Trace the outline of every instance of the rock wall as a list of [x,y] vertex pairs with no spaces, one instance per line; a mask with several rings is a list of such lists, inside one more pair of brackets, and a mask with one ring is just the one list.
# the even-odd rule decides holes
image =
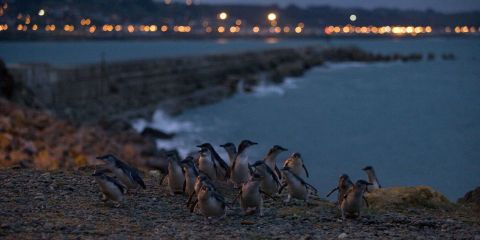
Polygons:
[[421,59],[422,55],[395,55],[387,56],[370,54],[355,48],[326,48],[314,46],[314,47],[279,49],[231,54],[220,54],[204,56],[152,59],[112,63],[102,63],[71,67],[58,67],[42,64],[17,65],[10,68],[15,79],[22,81],[33,90],[42,104],[60,116],[79,121],[97,121],[105,118],[110,119],[148,116],[158,107],[174,114],[191,107],[215,102],[227,97],[235,92],[240,81],[244,82],[244,87],[248,90],[263,80],[277,83],[282,81],[285,76],[298,76],[311,67],[320,65],[325,61],[380,61]]

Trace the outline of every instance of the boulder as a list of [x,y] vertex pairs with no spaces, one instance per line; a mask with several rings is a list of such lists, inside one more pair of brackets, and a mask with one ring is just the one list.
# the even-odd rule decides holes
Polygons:
[[146,127],[141,133],[141,135],[145,137],[149,137],[159,139],[171,139],[176,135],[172,133],[167,133],[150,127]]
[[478,187],[466,193],[463,197],[458,200],[458,203],[464,205],[469,205],[473,206],[474,210],[480,212],[480,187]]
[[365,195],[371,208],[376,209],[385,209],[394,208],[398,209],[417,208],[450,209],[454,206],[445,196],[428,186],[416,186],[412,187],[397,187],[377,189]]

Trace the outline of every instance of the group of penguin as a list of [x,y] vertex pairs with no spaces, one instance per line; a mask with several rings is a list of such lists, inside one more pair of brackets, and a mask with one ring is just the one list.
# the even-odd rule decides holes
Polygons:
[[[278,145],[273,146],[268,152],[265,158],[250,165],[248,158],[249,147],[258,144],[249,140],[244,140],[238,146],[238,150],[232,142],[220,145],[228,154],[230,165],[225,162],[210,143],[205,143],[197,146],[200,150],[181,161],[177,152],[168,152],[166,158],[147,162],[147,166],[151,169],[159,170],[162,175],[160,185],[167,178],[169,194],[187,194],[189,198],[187,204],[191,212],[198,211],[207,218],[216,218],[225,216],[227,207],[235,204],[239,200],[242,211],[245,215],[254,213],[263,216],[263,202],[264,196],[276,200],[285,188],[288,192],[287,198],[283,202],[287,204],[293,199],[301,200],[307,204],[309,196],[318,194],[317,189],[305,181],[303,177],[309,177],[308,171],[304,164],[301,154],[297,152],[293,153],[284,161],[283,168],[279,169],[276,164],[277,157],[280,153],[288,150]],[[105,163],[97,166],[93,175],[102,195],[102,201],[112,200],[118,208],[128,189],[146,188],[145,184],[137,170],[117,158],[112,154],[96,157]],[[368,206],[364,193],[371,189],[380,188],[374,170],[370,165],[362,169],[368,174],[368,181],[359,180],[354,184],[346,173],[340,176],[337,187],[327,194],[328,198],[333,192],[338,191],[337,204],[341,211],[342,217],[359,217],[364,203]],[[215,185],[219,182],[231,183],[235,189],[239,189],[238,193],[231,203],[227,203],[225,199]]]

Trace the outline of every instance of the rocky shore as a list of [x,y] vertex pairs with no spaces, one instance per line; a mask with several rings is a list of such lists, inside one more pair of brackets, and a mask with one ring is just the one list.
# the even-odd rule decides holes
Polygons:
[[[48,172],[17,168],[11,168],[0,171],[1,186],[0,193],[0,237],[4,239],[61,238],[128,238],[223,239],[227,238],[238,239],[345,239],[478,239],[480,235],[480,218],[468,207],[451,203],[438,193],[428,188],[422,187],[404,189],[396,188],[381,190],[369,196],[370,208],[364,211],[363,216],[356,220],[340,220],[340,213],[332,203],[322,199],[314,199],[309,207],[296,203],[285,207],[280,201],[267,200],[264,217],[241,215],[237,205],[232,208],[224,220],[207,222],[201,215],[189,213],[185,206],[188,197],[181,195],[169,196],[165,186],[159,186],[157,175],[144,173],[147,190],[140,190],[128,196],[125,204],[118,208],[103,203],[92,177],[93,167],[73,171],[52,171]],[[232,200],[233,193],[221,188],[228,201]],[[396,201],[403,204],[390,204],[391,199],[384,196],[395,196]],[[322,195],[327,190],[319,189]]]

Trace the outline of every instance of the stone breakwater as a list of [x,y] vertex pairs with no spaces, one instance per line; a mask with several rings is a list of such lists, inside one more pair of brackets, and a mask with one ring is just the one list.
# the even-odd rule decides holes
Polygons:
[[299,76],[312,67],[322,65],[325,61],[336,62],[358,61],[362,62],[385,61],[404,61],[421,60],[423,56],[419,54],[394,54],[384,55],[368,53],[353,47],[340,48],[312,46],[312,47],[278,49],[255,52],[249,52],[230,54],[140,60],[111,63],[105,63],[68,67],[60,67],[43,64],[28,64],[12,66],[10,70],[14,78],[32,89],[40,103],[61,117],[81,122],[93,122],[103,119],[124,119],[134,117],[149,117],[154,110],[161,108],[170,113],[175,114],[192,107],[216,102],[229,96],[236,92],[240,82],[246,92],[261,82],[281,83],[286,76]]

